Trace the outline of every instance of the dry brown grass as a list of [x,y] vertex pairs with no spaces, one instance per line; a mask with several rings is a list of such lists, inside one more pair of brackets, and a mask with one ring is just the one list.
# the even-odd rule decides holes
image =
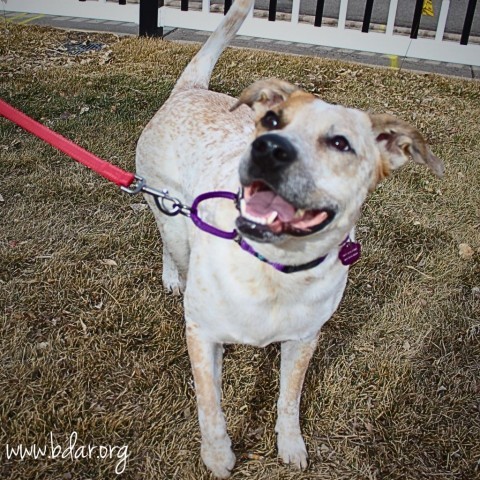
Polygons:
[[[367,203],[358,233],[364,248],[363,260],[353,268],[343,305],[325,329],[307,377],[302,406],[302,424],[310,456],[310,467],[300,475],[276,460],[273,427],[278,381],[278,347],[259,349],[233,345],[226,350],[224,406],[238,461],[232,478],[271,479],[472,479],[480,475],[480,231],[480,171],[478,160],[480,85],[473,82],[362,67],[317,59],[229,49],[215,72],[212,88],[235,95],[254,78],[276,76],[293,81],[331,101],[379,112],[388,111],[412,122],[424,131],[437,155],[445,160],[447,172],[442,182],[416,166],[407,167],[379,187]],[[18,128],[1,119],[0,206],[0,479],[113,479],[116,459],[7,459],[5,445],[45,445],[51,431],[57,443],[65,443],[72,432],[78,432],[78,445],[128,445],[130,455],[123,479],[210,478],[199,458],[199,437],[191,375],[184,341],[181,301],[164,294],[161,285],[161,244],[150,211],[134,212],[130,205],[141,201],[120,194],[114,187]],[[133,170],[135,142],[145,124],[166,98],[175,80],[196,48],[162,41],[91,36],[107,43],[112,54],[98,53],[73,59],[57,49],[70,38],[85,39],[83,34],[9,25],[1,27],[1,97],[99,155]],[[472,257],[459,255],[459,244],[468,244],[474,252]]]

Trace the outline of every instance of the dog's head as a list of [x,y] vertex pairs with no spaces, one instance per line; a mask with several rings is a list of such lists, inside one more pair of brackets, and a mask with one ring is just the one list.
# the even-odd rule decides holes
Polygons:
[[243,235],[259,242],[276,243],[291,237],[302,237],[334,231],[340,236],[346,235],[358,219],[362,205],[368,193],[382,180],[411,157],[417,163],[424,164],[439,176],[443,174],[443,163],[432,154],[420,133],[407,123],[389,115],[370,115],[361,111],[330,104],[283,81],[271,79],[256,82],[244,91],[233,109],[243,104],[250,106],[256,114],[255,138],[241,160],[240,179],[243,189],[240,215],[237,221],[237,228]]

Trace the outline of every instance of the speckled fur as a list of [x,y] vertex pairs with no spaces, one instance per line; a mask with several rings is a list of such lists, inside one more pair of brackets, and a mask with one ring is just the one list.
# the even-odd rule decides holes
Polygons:
[[[282,126],[274,132],[288,139],[297,149],[299,158],[279,185],[279,193],[309,205],[333,204],[338,210],[334,220],[320,232],[302,238],[286,236],[281,243],[251,243],[255,249],[272,261],[287,264],[301,264],[327,254],[326,260],[314,269],[289,275],[277,271],[241,250],[236,243],[211,236],[197,229],[186,218],[164,216],[147,197],[163,237],[163,280],[165,289],[184,294],[187,343],[196,387],[200,429],[202,434],[201,455],[205,464],[218,478],[227,478],[235,462],[220,403],[221,395],[222,344],[243,343],[262,347],[273,342],[281,342],[281,381],[276,428],[279,457],[299,468],[307,467],[307,451],[299,428],[299,407],[302,384],[321,327],[334,313],[343,295],[348,269],[338,261],[339,245],[348,234],[352,236],[364,199],[377,183],[412,156],[416,162],[426,164],[438,174],[442,171],[441,162],[432,155],[420,134],[406,123],[385,115],[372,116],[356,110],[330,105],[288,83],[273,79],[257,82],[243,92],[238,102],[225,95],[208,91],[208,82],[216,61],[247,15],[254,0],[236,0],[227,17],[182,74],[170,97],[141,134],[137,151],[137,170],[153,188],[165,189],[188,204],[200,193],[216,190],[238,191],[241,177],[248,176],[251,141],[267,131],[260,121],[266,110],[274,110],[281,117]],[[201,215],[206,221],[226,230],[233,230],[238,213],[232,203],[218,200],[202,207]],[[341,152],[332,148],[328,140],[333,135],[346,136],[355,152]]]

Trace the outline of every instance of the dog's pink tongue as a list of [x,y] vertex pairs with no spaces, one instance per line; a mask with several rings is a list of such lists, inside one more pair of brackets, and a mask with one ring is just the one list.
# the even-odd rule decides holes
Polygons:
[[283,222],[289,222],[294,218],[295,212],[295,208],[272,191],[260,191],[253,194],[247,202],[246,205],[246,211],[250,214],[258,218],[266,218],[270,216],[272,212],[276,212],[279,219]]

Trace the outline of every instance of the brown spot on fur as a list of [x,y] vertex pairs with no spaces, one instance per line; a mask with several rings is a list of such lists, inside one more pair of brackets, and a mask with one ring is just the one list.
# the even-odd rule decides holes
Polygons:
[[370,191],[373,191],[377,185],[391,174],[391,168],[387,158],[386,159],[384,155],[380,155],[375,172],[374,178],[370,187]]
[[278,129],[284,128],[292,119],[300,107],[305,104],[316,100],[316,97],[302,90],[296,90],[284,101],[267,110],[263,110],[259,111],[256,120],[256,125],[255,134],[257,136],[269,130],[263,126],[261,121],[267,111],[273,111],[278,115],[280,123]]
[[299,88],[285,81],[273,78],[270,79],[257,81],[245,89],[241,94],[239,99],[231,109],[231,112],[240,106],[240,105],[245,104],[251,107],[258,115],[262,116],[264,113],[285,100],[290,97],[290,95]]
[[307,368],[316,347],[317,340],[308,343],[298,342],[295,348],[295,355],[293,365],[288,359],[283,357],[292,355],[292,345],[287,346],[282,344],[282,363],[281,367],[283,375],[283,369],[289,368],[285,377],[287,382],[281,392],[281,397],[282,409],[278,412],[280,417],[281,414],[289,414],[289,406],[294,405],[298,408],[299,401]]
[[317,100],[315,96],[309,93],[302,90],[297,90],[290,95],[290,96],[284,103],[283,109],[288,112],[291,108],[293,111],[303,105],[307,103],[311,103]]
[[214,388],[215,382],[212,369],[213,365],[213,358],[208,353],[204,351],[204,343],[197,337],[196,328],[187,325],[187,333],[186,337],[189,356],[191,362],[198,404],[198,408],[204,413],[207,424],[212,424],[218,421],[218,418],[221,414],[219,400],[216,389]]
[[[256,266],[262,271],[258,276],[258,274],[239,278],[236,268],[232,273],[233,276],[238,278],[247,290],[252,299],[262,297],[273,299],[277,297],[278,293],[278,282],[275,281],[273,277],[275,270],[270,265],[262,263]],[[258,262],[258,260],[252,258],[253,261]]]

